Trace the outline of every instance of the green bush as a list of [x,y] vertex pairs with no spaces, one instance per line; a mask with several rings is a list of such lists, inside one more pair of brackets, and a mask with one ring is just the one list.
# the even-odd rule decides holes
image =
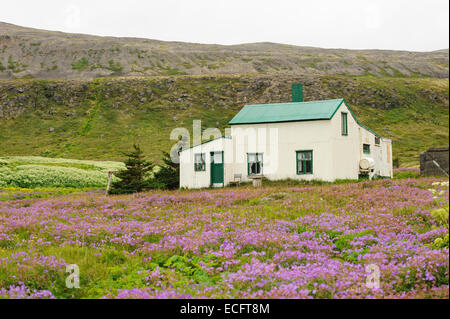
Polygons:
[[60,187],[102,187],[106,186],[108,177],[105,173],[99,171],[87,170],[69,167],[64,167],[37,165],[23,165],[15,168],[0,167],[0,186],[12,186],[26,188],[30,188],[47,186]]
[[446,236],[436,238],[432,246],[435,249],[449,248],[449,234],[444,235]]
[[163,159],[164,165],[160,166],[159,170],[154,173],[154,177],[152,181],[154,188],[165,189],[177,189],[179,186],[179,174],[180,176],[179,164],[172,161],[169,153],[163,151]]
[[448,227],[449,225],[449,206],[434,210],[431,213],[432,218],[435,220],[438,225]]
[[114,62],[114,60],[109,60],[108,62],[108,66],[105,68],[115,73],[112,74],[119,75],[122,73],[123,69],[120,62]]
[[150,175],[153,169],[153,163],[143,159],[143,152],[137,144],[133,145],[134,150],[128,153],[124,153],[128,158],[125,162],[126,169],[120,171],[115,175],[120,179],[113,183],[110,192],[112,194],[127,194],[139,192],[152,188],[151,184]]
[[[121,162],[80,160],[57,158],[51,158],[27,156],[0,157],[0,187],[18,187],[25,188],[48,187],[72,187],[76,188],[91,187],[105,187],[107,183],[107,172],[123,169],[125,165]],[[113,181],[119,180],[113,176]]]
[[88,68],[89,64],[89,62],[87,58],[86,57],[82,57],[81,59],[72,63],[72,69],[80,71],[82,71]]

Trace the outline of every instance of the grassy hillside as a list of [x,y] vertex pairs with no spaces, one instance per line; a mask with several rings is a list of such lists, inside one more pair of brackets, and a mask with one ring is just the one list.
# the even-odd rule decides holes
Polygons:
[[162,150],[168,150],[176,142],[170,139],[171,129],[178,127],[185,127],[192,131],[192,120],[202,119],[202,128],[218,127],[223,131],[228,122],[245,103],[260,103],[290,101],[290,84],[294,82],[304,83],[305,100],[311,100],[344,97],[353,109],[360,120],[383,136],[393,139],[394,157],[399,157],[402,166],[418,165],[418,153],[429,147],[448,145],[449,111],[448,96],[449,92],[448,79],[356,77],[334,76],[280,76],[276,77],[264,76],[190,76],[123,78],[106,78],[91,80],[17,80],[0,82],[0,156],[21,155],[107,160],[122,160],[121,151],[128,150],[133,142],[139,142],[151,159],[158,161]]

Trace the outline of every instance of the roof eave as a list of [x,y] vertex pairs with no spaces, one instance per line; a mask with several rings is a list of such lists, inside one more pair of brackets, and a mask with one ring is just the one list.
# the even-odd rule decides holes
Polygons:
[[329,120],[332,118],[317,118],[315,119],[302,119],[290,120],[272,121],[254,122],[246,122],[232,123],[231,121],[227,124],[232,125],[242,125],[261,124],[269,124],[278,123],[297,122],[318,121],[325,120]]
[[343,103],[345,104],[350,112],[350,113],[358,125],[369,131],[374,134],[374,135],[378,137],[382,137],[382,136],[378,134],[368,127],[360,122],[356,117],[353,112],[349,105],[344,98],[341,102],[333,114],[330,119],[333,118],[334,114],[335,114],[342,104]]

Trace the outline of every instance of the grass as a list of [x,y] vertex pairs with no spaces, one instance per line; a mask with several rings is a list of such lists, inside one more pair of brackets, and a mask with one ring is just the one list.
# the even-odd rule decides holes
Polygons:
[[420,177],[420,169],[416,168],[405,168],[401,169],[394,169],[394,179],[411,178],[416,178]]
[[85,188],[63,187],[39,187],[31,188],[9,187],[0,187],[0,202],[15,200],[27,200],[31,199],[42,198],[65,195],[70,194],[85,194],[88,192],[103,192],[104,189],[95,188],[91,188],[83,187]]

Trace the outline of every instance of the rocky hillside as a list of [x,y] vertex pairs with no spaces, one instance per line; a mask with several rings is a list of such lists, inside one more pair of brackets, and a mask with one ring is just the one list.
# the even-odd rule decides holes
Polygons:
[[159,41],[146,39],[103,37],[47,31],[21,27],[0,22],[0,79],[7,79],[28,77],[39,78],[87,78],[109,76],[189,75],[224,74],[248,74],[253,73],[264,74],[273,73],[331,75],[365,75],[407,77],[433,77],[444,78],[448,77],[448,50],[422,53],[418,52],[372,50],[357,50],[325,49],[268,43],[257,43],[228,46]]
[[92,79],[46,80],[40,79],[0,81],[0,155],[36,155],[67,158],[117,160],[123,159],[121,152],[130,148],[133,142],[139,142],[152,160],[159,161],[162,150],[168,150],[175,142],[169,138],[173,128],[184,127],[192,132],[192,120],[201,119],[203,128],[218,127],[223,131],[228,122],[245,103],[261,103],[290,101],[290,84],[294,82],[304,83],[305,100],[312,100],[344,97],[360,120],[383,136],[393,139],[394,157],[398,157],[402,166],[418,165],[418,153],[429,147],[448,145],[449,133],[449,79],[417,78],[388,78],[370,77],[281,75],[275,77],[267,75],[253,76],[191,76],[110,78]]

